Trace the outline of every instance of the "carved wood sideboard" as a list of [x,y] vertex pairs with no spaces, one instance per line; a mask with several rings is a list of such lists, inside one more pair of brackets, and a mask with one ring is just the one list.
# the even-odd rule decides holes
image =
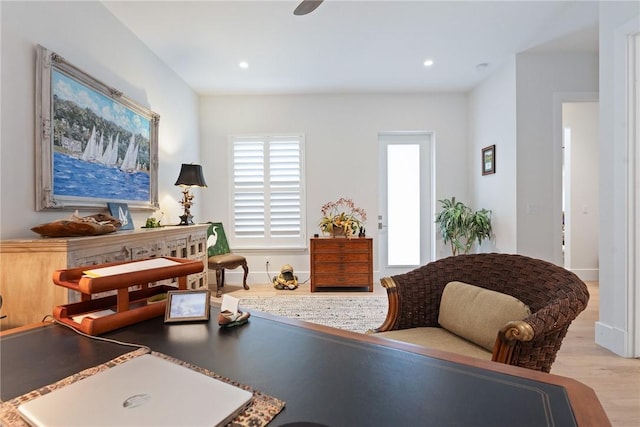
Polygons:
[[2,314],[7,316],[0,321],[1,330],[38,322],[47,314],[52,314],[53,307],[79,301],[79,293],[53,284],[52,275],[55,270],[100,264],[116,261],[132,260],[163,256],[203,260],[206,269],[200,273],[189,275],[187,281],[187,289],[208,288],[206,235],[207,225],[194,225],[192,226],[173,226],[151,229],[139,229],[131,231],[122,231],[98,236],[59,238],[40,238],[21,240],[5,240],[0,242],[0,293],[3,299]]

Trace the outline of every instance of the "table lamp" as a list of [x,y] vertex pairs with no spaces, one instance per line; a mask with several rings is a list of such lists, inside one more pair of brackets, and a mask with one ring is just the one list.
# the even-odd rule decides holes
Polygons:
[[201,165],[193,164],[182,164],[178,179],[174,185],[182,187],[183,198],[180,202],[184,208],[184,214],[180,216],[181,221],[179,225],[193,225],[193,217],[190,212],[190,207],[194,204],[193,201],[194,196],[189,192],[190,188],[194,186],[199,187],[207,187],[203,174]]

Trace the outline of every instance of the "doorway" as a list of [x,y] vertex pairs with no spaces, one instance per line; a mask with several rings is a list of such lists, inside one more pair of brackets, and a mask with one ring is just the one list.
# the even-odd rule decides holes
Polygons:
[[380,167],[379,184],[379,211],[378,222],[379,268],[381,277],[400,274],[424,264],[431,260],[433,240],[433,203],[432,199],[433,189],[433,135],[428,132],[387,132],[378,134]]
[[564,267],[576,273],[583,281],[598,281],[599,257],[598,253],[599,243],[598,235],[599,227],[599,174],[598,109],[598,102],[585,101],[581,102],[562,102],[563,156],[562,204],[563,212],[563,257]]

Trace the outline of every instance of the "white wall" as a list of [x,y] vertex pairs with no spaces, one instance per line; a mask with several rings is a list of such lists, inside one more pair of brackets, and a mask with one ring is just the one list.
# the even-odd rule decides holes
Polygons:
[[600,260],[600,309],[599,320],[596,324],[596,343],[620,355],[638,357],[640,354],[634,353],[634,339],[640,340],[639,306],[634,298],[640,291],[640,283],[630,283],[628,274],[631,270],[628,250],[629,226],[627,219],[628,200],[627,195],[628,184],[626,178],[628,166],[627,151],[627,95],[625,57],[627,36],[640,30],[640,2],[601,2],[600,7],[599,40],[600,70],[600,189]]
[[566,232],[565,237],[565,267],[577,274],[583,280],[598,280],[599,192],[599,158],[598,154],[599,144],[598,111],[600,106],[595,102],[575,102],[563,104],[563,127],[568,127],[571,133],[569,149],[565,148],[565,174],[564,181],[565,189],[569,189],[565,203]]
[[526,255],[550,261],[562,266],[561,229],[562,214],[561,193],[561,145],[555,133],[562,131],[554,127],[554,94],[561,92],[598,92],[598,54],[560,52],[559,53],[524,53],[516,55],[517,122],[517,252]]
[[[374,238],[374,269],[377,270],[378,150],[378,131],[433,131],[435,135],[437,198],[456,196],[462,200],[469,200],[467,160],[467,98],[465,94],[367,95],[344,95],[222,96],[210,96],[201,98],[202,163],[210,185],[206,192],[207,205],[202,207],[202,220],[219,220],[229,224],[228,136],[234,134],[292,132],[304,133],[306,137],[307,220],[307,238],[319,232],[317,225],[321,206],[328,201],[349,196],[368,213],[366,228],[369,236]],[[248,259],[252,280],[264,281],[265,256],[270,256],[272,269],[278,269],[283,263],[291,263],[302,279],[309,268],[308,251],[298,253],[250,253]]]
[[[150,51],[99,2],[1,2],[1,11],[1,82],[2,98],[1,111],[0,238],[36,238],[36,234],[29,230],[33,226],[68,216],[70,211],[35,212],[35,162],[34,157],[36,44],[40,44],[57,53],[90,75],[121,91],[130,98],[160,114],[159,139],[159,194],[160,206],[167,214],[164,221],[177,224],[181,208],[178,202],[180,195],[179,189],[173,185],[182,162],[197,162],[199,158],[198,99],[194,92]],[[150,212],[133,213],[135,226],[141,226]],[[82,216],[96,212],[81,212]]]
[[[469,98],[470,133],[469,162],[470,180],[473,193],[471,204],[475,210],[483,208],[492,210],[492,226],[495,237],[492,241],[483,242],[480,252],[515,253],[517,248],[516,229],[517,225],[516,202],[516,92],[515,56],[510,62],[494,72],[490,77],[472,91]],[[483,176],[481,166],[481,148],[496,144],[496,173]]]

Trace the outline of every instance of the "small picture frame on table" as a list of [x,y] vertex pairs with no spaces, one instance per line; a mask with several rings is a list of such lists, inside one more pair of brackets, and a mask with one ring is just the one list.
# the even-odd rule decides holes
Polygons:
[[496,156],[496,148],[495,144],[490,146],[489,146],[482,149],[482,175],[487,175],[496,173],[495,172]]
[[210,290],[177,290],[167,292],[167,297],[165,315],[165,323],[205,321],[209,320],[210,314]]
[[111,216],[117,218],[121,223],[120,230],[133,230],[134,226],[133,222],[128,205],[126,203],[122,203],[108,202],[107,205]]

